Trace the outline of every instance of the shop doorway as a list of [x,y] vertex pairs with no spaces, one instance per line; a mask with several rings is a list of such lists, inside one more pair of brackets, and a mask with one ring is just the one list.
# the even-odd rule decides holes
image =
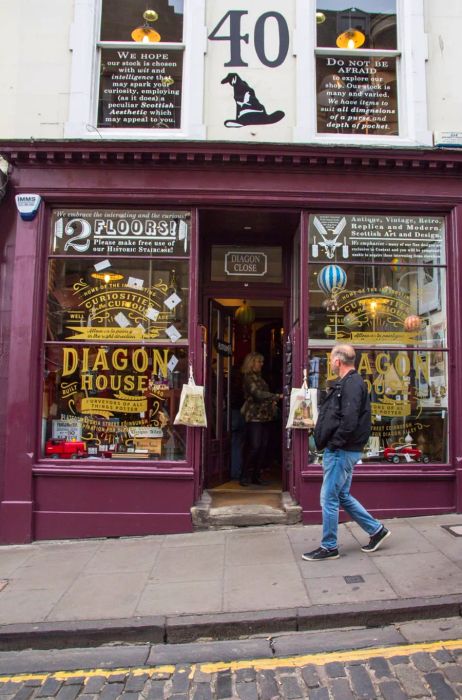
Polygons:
[[[262,522],[288,522],[287,511],[293,506],[294,478],[292,447],[288,442],[285,427],[287,404],[280,400],[277,415],[271,425],[271,437],[262,479],[268,484],[256,484],[246,488],[238,483],[245,447],[245,424],[239,410],[243,402],[241,365],[247,354],[255,350],[265,359],[262,374],[272,392],[287,395],[288,372],[292,365],[292,358],[287,348],[294,333],[294,290],[299,283],[298,262],[293,250],[299,250],[300,212],[265,210],[213,210],[199,211],[199,250],[202,305],[201,321],[206,339],[204,375],[209,426],[203,437],[202,468],[200,492],[205,495],[200,507],[215,509],[238,506],[239,518],[247,507],[250,519],[241,521],[231,515],[230,524],[258,524],[259,514]],[[299,519],[298,510],[293,518]]]
[[[275,299],[271,304],[265,299],[242,300],[233,298],[211,298],[208,304],[208,333],[206,378],[208,427],[206,435],[204,487],[210,489],[238,492],[245,488],[239,484],[246,447],[246,424],[240,410],[244,402],[242,388],[242,365],[249,352],[259,352],[265,360],[262,370],[262,375],[272,393],[282,394],[283,388],[285,317],[285,303]],[[283,405],[279,402],[271,427],[262,476],[267,491],[283,491]]]

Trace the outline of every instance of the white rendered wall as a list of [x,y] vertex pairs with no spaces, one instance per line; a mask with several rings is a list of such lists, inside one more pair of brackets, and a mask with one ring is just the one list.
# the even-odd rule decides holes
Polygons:
[[429,58],[427,65],[427,94],[429,129],[433,131],[462,131],[462,80],[461,76],[462,56],[462,0],[425,0],[425,30],[428,36]]
[[[0,0],[0,139],[61,139],[65,134],[65,124],[73,121],[69,111],[71,84],[71,64],[70,33],[76,2],[94,7],[93,0]],[[230,85],[221,85],[221,80],[230,69],[223,66],[228,57],[228,43],[208,41],[205,62],[206,85],[204,99],[207,138],[241,140],[292,142],[296,98],[294,42],[295,22],[295,0],[288,0],[281,9],[290,24],[290,51],[283,66],[273,69],[263,67],[256,62],[251,37],[249,46],[242,49],[250,65],[244,69],[233,69],[244,74],[267,110],[283,109],[287,116],[278,124],[251,129],[226,129],[223,122],[233,114],[234,106]],[[462,131],[462,95],[460,73],[462,62],[462,0],[424,0],[425,14],[425,29],[428,40],[428,60],[426,64],[429,131]],[[240,4],[233,0],[207,0],[207,21],[209,33],[230,7],[242,7],[250,12],[245,21],[251,28],[260,13],[281,8],[274,0]],[[406,5],[416,0],[404,0]]]
[[68,110],[71,58],[69,46],[69,32],[73,14],[74,0],[0,0],[0,139],[47,139],[62,138]]

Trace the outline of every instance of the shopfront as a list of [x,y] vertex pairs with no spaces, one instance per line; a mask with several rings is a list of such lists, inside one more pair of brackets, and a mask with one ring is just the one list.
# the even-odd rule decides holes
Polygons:
[[[320,522],[321,457],[305,430],[285,430],[291,388],[301,386],[305,371],[309,386],[322,392],[328,380],[329,352],[335,342],[350,342],[357,348],[357,367],[370,389],[373,411],[373,431],[356,472],[355,493],[378,518],[461,511],[461,414],[460,315],[460,239],[462,228],[461,158],[458,154],[319,147],[145,144],[138,147],[110,143],[10,144],[1,151],[13,166],[10,191],[1,206],[3,230],[2,311],[4,400],[1,409],[1,538],[5,543],[40,539],[151,534],[192,531],[191,510],[205,491],[233,478],[233,384],[246,353],[253,349],[264,354],[266,377],[274,391],[285,395],[274,423],[272,476],[302,509],[303,523]],[[206,388],[207,430],[174,425],[181,389],[191,375]],[[42,197],[36,218],[21,219],[13,195],[30,193]]]

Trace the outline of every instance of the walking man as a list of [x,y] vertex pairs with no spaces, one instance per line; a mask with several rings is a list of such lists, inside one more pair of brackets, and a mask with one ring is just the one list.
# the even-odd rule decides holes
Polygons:
[[352,345],[340,344],[333,347],[330,357],[330,367],[332,372],[338,379],[328,392],[324,401],[320,406],[318,418],[314,433],[315,442],[318,450],[324,449],[323,462],[323,481],[321,491],[321,501],[323,530],[321,546],[314,551],[301,555],[304,560],[315,561],[339,558],[337,537],[339,509],[340,505],[348,514],[370,537],[369,543],[362,547],[362,551],[369,553],[376,551],[391,533],[364,508],[350,493],[354,466],[361,457],[362,450],[369,437],[371,428],[371,415],[369,394],[365,383],[354,367],[356,353]]

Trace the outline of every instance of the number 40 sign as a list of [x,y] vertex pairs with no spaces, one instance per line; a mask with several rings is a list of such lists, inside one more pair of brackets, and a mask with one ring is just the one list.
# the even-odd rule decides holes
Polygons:
[[[263,65],[273,68],[280,66],[286,59],[289,48],[289,30],[285,18],[279,12],[269,11],[260,15],[256,21],[253,31],[253,38],[256,54]],[[244,16],[248,15],[248,11],[238,10],[229,10],[221,19],[209,35],[209,40],[218,41],[228,41],[230,46],[230,60],[223,65],[228,67],[249,66],[243,59],[241,53],[242,43],[249,44],[249,33],[243,33]],[[279,41],[278,52],[276,57],[272,59],[268,58],[265,41],[269,22],[276,23]]]

